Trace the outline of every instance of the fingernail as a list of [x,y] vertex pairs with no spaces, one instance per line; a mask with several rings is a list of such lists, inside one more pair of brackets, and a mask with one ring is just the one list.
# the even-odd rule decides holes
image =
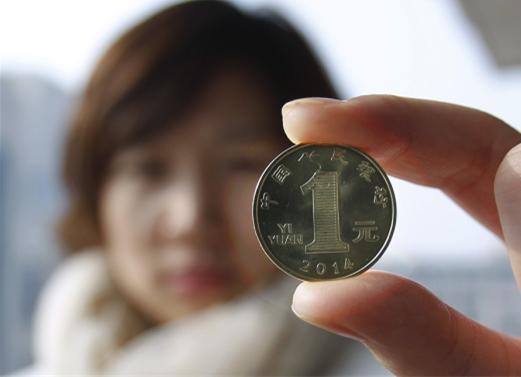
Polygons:
[[294,130],[295,126],[300,127],[303,121],[306,122],[310,122],[310,119],[318,113],[316,110],[320,109],[323,110],[330,107],[335,106],[344,102],[336,99],[316,97],[304,98],[288,102],[282,108],[282,119],[283,127],[289,139],[296,144],[302,142],[300,133]]
[[500,165],[495,180],[495,187],[496,203],[498,207],[502,226],[506,243],[511,249],[521,253],[521,235],[519,228],[521,221],[521,212],[519,209],[521,206],[521,196],[519,192],[521,185],[521,144],[518,144],[509,151]]
[[520,193],[521,181],[521,144],[518,144],[508,152],[506,156],[500,165],[495,180],[495,197],[506,246],[509,253],[511,264],[519,289],[521,289],[521,232],[519,232],[521,221],[521,197]]
[[306,290],[305,285],[307,283],[300,283],[297,287],[294,293],[291,308],[296,315],[300,318],[305,320],[308,316],[306,315],[310,306],[313,307],[313,300],[312,295],[308,295],[308,290]]
[[282,112],[283,116],[287,116],[291,111],[305,107],[320,106],[337,104],[345,102],[337,99],[320,97],[312,97],[308,98],[303,98],[294,100],[286,103],[282,108]]

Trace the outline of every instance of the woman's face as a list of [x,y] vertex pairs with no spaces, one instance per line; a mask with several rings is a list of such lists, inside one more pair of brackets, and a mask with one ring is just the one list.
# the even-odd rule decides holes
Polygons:
[[280,121],[269,91],[260,80],[244,72],[224,72],[215,78],[190,112],[167,131],[148,143],[124,151],[114,159],[110,174],[103,189],[101,205],[102,229],[111,269],[116,282],[126,297],[151,320],[158,322],[168,321],[193,311],[228,299],[274,277],[275,269],[263,254],[254,235],[251,217],[251,202],[256,181],[262,170],[273,156],[282,149],[282,139],[274,125]]

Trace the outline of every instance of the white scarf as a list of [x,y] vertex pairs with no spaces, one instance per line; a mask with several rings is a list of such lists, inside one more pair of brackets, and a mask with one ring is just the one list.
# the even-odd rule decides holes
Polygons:
[[[331,357],[339,354],[332,349],[337,348],[339,338],[305,324],[294,316],[289,307],[291,296],[295,283],[286,279],[263,290],[191,315],[186,318],[147,330],[142,329],[140,320],[116,292],[110,280],[105,260],[100,252],[89,251],[70,258],[59,269],[44,290],[36,316],[35,331],[35,355],[37,365],[50,374],[101,374],[150,375],[154,374],[185,375],[296,375],[323,373],[330,367]],[[131,338],[122,346],[121,338]]]

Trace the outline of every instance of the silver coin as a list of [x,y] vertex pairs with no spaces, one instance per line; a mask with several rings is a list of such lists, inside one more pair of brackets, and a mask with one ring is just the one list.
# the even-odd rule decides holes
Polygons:
[[354,148],[340,145],[323,145],[301,144],[287,149],[274,159],[264,171],[258,182],[253,201],[253,215],[256,234],[263,249],[272,262],[285,272],[298,279],[311,281],[337,279],[351,277],[364,272],[379,259],[389,244],[394,230],[396,219],[396,206],[394,194],[389,179],[380,166],[366,154]]

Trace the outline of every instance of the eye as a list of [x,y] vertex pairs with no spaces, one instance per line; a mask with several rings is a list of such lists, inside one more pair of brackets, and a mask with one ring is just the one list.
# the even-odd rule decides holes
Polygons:
[[257,172],[263,169],[263,165],[262,161],[255,159],[240,157],[238,158],[233,158],[225,162],[225,167],[227,171],[234,172]]
[[163,179],[167,176],[168,172],[168,168],[167,164],[163,161],[158,159],[153,159],[151,158],[140,161],[136,164],[136,171],[139,176],[144,179],[151,181],[159,181]]

